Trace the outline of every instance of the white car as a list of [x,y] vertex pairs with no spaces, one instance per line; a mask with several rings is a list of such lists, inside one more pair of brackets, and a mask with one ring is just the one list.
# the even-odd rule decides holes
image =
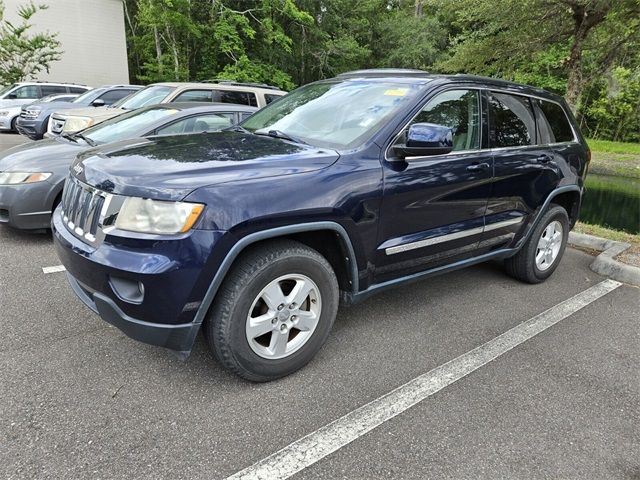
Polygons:
[[[62,83],[40,82],[18,82],[5,87],[0,90],[0,130],[9,131],[16,131],[15,123],[20,113],[20,106],[31,103],[43,97],[56,94],[80,94],[92,88],[87,86],[81,85]],[[17,107],[17,113],[13,110]]]

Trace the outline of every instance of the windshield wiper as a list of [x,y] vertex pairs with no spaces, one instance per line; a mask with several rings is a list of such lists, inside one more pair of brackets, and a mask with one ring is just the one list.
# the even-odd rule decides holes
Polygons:
[[271,129],[272,130],[257,130],[254,132],[256,135],[260,135],[269,136],[274,138],[278,138],[295,142],[296,143],[308,145],[308,143],[303,141],[284,132],[279,130],[275,130]]
[[239,125],[234,125],[223,129],[222,131],[232,131],[241,132],[247,134],[252,134],[252,132],[243,127]]
[[97,145],[96,144],[93,140],[78,132],[73,135],[75,137],[81,138],[83,140],[88,144],[93,147]]
[[66,139],[73,141],[74,143],[78,143],[76,137],[75,139],[75,135],[66,133],[61,133],[60,136]]

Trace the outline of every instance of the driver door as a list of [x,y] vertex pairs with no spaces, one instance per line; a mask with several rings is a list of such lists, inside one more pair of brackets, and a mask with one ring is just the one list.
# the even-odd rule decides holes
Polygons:
[[487,128],[480,90],[459,88],[438,93],[427,102],[420,113],[402,131],[394,143],[402,144],[411,123],[429,123],[447,126],[453,131],[453,151],[448,154],[408,158],[404,160],[389,158],[384,163],[384,189],[381,212],[375,275],[377,283],[459,261],[474,256],[482,234],[493,171],[492,153],[486,148]]

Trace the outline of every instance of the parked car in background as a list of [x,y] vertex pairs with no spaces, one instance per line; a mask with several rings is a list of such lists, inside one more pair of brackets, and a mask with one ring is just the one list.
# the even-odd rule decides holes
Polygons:
[[92,88],[88,86],[64,83],[42,82],[20,82],[12,84],[0,89],[0,108],[9,105],[15,105],[29,103],[46,96],[54,94],[62,94],[66,93],[81,94]]
[[62,84],[43,82],[21,82],[6,87],[0,90],[0,131],[16,131],[16,121],[20,114],[20,106],[26,104],[31,103],[35,100],[57,94],[80,94],[91,88],[85,86],[70,84]]
[[267,381],[290,374],[309,362],[328,338],[340,301],[353,304],[384,289],[489,260],[503,260],[508,273],[519,280],[536,284],[548,278],[560,264],[569,233],[578,218],[590,154],[570,109],[560,96],[539,89],[504,81],[464,75],[434,75],[416,70],[381,70],[352,72],[304,86],[259,111],[231,130],[187,137],[155,137],[142,142],[133,141],[85,152],[72,164],[61,203],[52,218],[55,246],[76,295],[93,311],[134,339],[189,355],[200,328],[216,359],[231,371],[253,381]]
[[[0,130],[13,131],[14,128],[19,131],[20,116],[26,106],[24,105],[14,105],[12,106],[8,106],[1,110],[0,111]],[[72,101],[74,98],[78,97],[78,94],[73,94],[68,93],[64,94],[57,94],[49,95],[38,100],[38,103],[50,105],[60,105],[60,103],[64,103]]]
[[215,102],[239,104],[261,108],[287,93],[275,87],[261,84],[243,83],[220,80],[216,80],[208,83],[182,83],[176,82],[158,83],[150,85],[109,108],[85,109],[73,110],[52,114],[48,134],[56,135],[75,132],[121,114],[125,111],[134,109],[153,104],[176,102]]
[[[64,182],[69,172],[69,165],[79,152],[95,146],[130,138],[154,135],[171,135],[208,132],[231,126],[252,114],[258,108],[247,106],[227,104],[173,103],[146,107],[127,113],[75,134],[68,134],[58,137],[18,146],[0,154],[0,222],[21,229],[42,229],[49,228],[51,213],[60,198]],[[137,141],[142,145],[147,142],[143,139]]]
[[19,133],[35,140],[42,139],[48,128],[49,121],[52,113],[92,106],[95,107],[108,106],[139,90],[144,87],[135,85],[106,85],[92,89],[77,97],[71,102],[65,102],[64,104],[39,101],[27,105],[23,105],[19,118],[16,123],[16,127]]

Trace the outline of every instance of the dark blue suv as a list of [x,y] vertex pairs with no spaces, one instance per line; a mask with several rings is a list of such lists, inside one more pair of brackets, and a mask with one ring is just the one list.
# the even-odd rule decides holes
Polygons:
[[492,259],[503,260],[508,274],[531,284],[543,281],[558,267],[570,231],[578,216],[590,153],[563,98],[542,90],[498,80],[459,75],[445,76],[410,70],[364,70],[307,85],[265,107],[238,126],[218,133],[139,139],[86,151],[72,165],[61,203],[53,216],[55,243],[73,289],[87,306],[132,338],[188,355],[200,328],[219,363],[249,380],[266,381],[287,375],[307,364],[328,337],[339,303],[356,303],[383,289]]

